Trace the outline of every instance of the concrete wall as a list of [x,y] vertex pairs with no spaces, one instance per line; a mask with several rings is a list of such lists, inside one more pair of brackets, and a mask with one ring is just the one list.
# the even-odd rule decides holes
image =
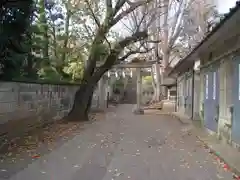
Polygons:
[[[220,79],[219,86],[219,116],[217,116],[218,110],[216,110],[216,117],[218,117],[218,128],[217,133],[220,139],[222,139],[227,142],[231,142],[233,144],[231,136],[232,127],[230,127],[235,125],[230,121],[232,120],[230,111],[230,107],[232,107],[233,101],[233,89],[233,85],[239,84],[239,82],[233,82],[233,65],[232,61],[234,56],[239,55],[240,45],[240,27],[237,22],[239,22],[239,16],[235,15],[230,19],[216,32],[210,37],[193,53],[193,55],[188,58],[195,58],[200,59],[200,80],[195,80],[194,87],[194,113],[197,113],[198,109],[199,109],[200,118],[203,120],[204,110],[203,106],[205,90],[204,85],[205,84],[204,71],[210,71],[219,67],[219,73]],[[184,94],[182,88],[183,81],[178,80],[178,100],[180,105],[178,105],[178,111],[185,111],[181,103],[181,98]],[[197,85],[200,84],[200,87]],[[199,101],[199,103],[195,101]],[[181,79],[181,77],[178,78]]]
[[178,104],[177,109],[178,112],[185,113],[185,87],[186,89],[185,83],[186,85],[184,74],[183,76],[179,76],[177,80],[177,104]]
[[200,70],[200,82],[199,97],[199,101],[200,105],[199,110],[200,119],[201,119],[203,125],[204,117],[204,95],[205,97],[204,92],[205,90],[204,85],[205,77],[204,79],[204,75]]
[[[178,76],[177,81],[177,111],[181,113],[183,113],[189,116],[190,117],[194,116],[193,117],[194,120],[199,120],[201,119],[200,114],[201,110],[201,97],[202,99],[200,92],[201,92],[200,87],[201,89],[201,80],[200,73],[194,73],[194,77],[193,76],[193,74],[189,72],[186,72],[186,73],[180,76]],[[193,78],[194,78],[194,85],[193,82]]]
[[194,102],[193,107],[194,112],[193,117],[194,120],[200,120],[200,108],[201,104],[200,99],[200,82],[201,84],[200,75],[197,73],[195,73],[194,76],[194,95],[193,99],[194,97],[193,102]]
[[[49,122],[55,121],[60,119],[68,113],[72,106],[74,97],[76,91],[79,86],[69,85],[62,85],[40,84],[27,83],[9,82],[1,82],[0,85],[0,137],[4,138],[25,132],[31,129]],[[98,97],[97,91],[94,93],[92,107],[98,107]]]
[[218,134],[220,138],[226,141],[231,141],[231,128],[228,128],[230,127],[225,125],[229,124],[230,125],[232,124],[231,119],[230,107],[232,106],[232,88],[230,87],[233,87],[233,72],[232,61],[231,57],[226,57],[221,64],[220,67],[219,74],[220,72],[220,110],[218,128]]
[[[229,144],[232,140],[231,139],[231,130],[230,126],[232,125],[231,118],[230,107],[232,106],[233,102],[232,96],[233,92],[233,72],[232,55],[230,55],[218,60],[220,61],[219,69],[219,112],[218,127],[217,134],[220,139],[227,143],[228,142]],[[205,92],[204,83],[204,77],[203,72],[201,72],[200,79],[201,79],[200,88],[200,100],[202,104],[204,100],[204,90]],[[199,111],[203,110],[201,106]]]
[[189,117],[192,117],[193,103],[193,99],[192,101],[193,95],[193,82],[192,84],[193,80],[193,76],[192,71],[191,73],[187,73],[186,76],[186,85],[185,96],[185,100],[186,104],[185,111]]
[[[233,102],[232,96],[233,92],[232,93],[233,87],[233,83],[239,83],[237,82],[233,82],[233,66],[232,61],[237,49],[239,49],[240,39],[239,30],[235,29],[232,33],[227,33],[224,39],[219,40],[214,42],[210,47],[203,52],[199,53],[201,55],[200,60],[201,58],[201,66],[204,66],[204,69],[208,69],[208,67],[215,63],[219,63],[219,87],[219,110],[218,129],[217,134],[220,139],[227,143],[232,143],[231,132],[231,125],[232,127],[230,108],[232,106]],[[204,77],[202,71],[200,77],[201,84],[200,91],[200,100],[203,104],[204,94]],[[208,58],[211,52],[212,58]],[[200,107],[201,111],[203,109]]]

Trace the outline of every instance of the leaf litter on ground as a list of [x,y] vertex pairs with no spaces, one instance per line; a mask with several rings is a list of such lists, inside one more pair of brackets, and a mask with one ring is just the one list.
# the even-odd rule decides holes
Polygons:
[[[83,123],[79,122],[67,122],[67,123],[59,120],[58,122],[51,124],[49,124],[44,127],[37,128],[32,131],[25,134],[20,137],[13,138],[5,149],[1,150],[0,155],[1,161],[0,163],[12,162],[18,160],[24,160],[26,153],[28,154],[29,158],[32,158],[32,160],[41,158],[41,147],[44,147],[46,150],[51,151],[62,141],[66,141],[68,139],[72,138],[79,133],[82,127]],[[101,119],[103,117],[103,113],[94,113],[96,114],[91,114],[90,118],[94,121],[97,119]]]

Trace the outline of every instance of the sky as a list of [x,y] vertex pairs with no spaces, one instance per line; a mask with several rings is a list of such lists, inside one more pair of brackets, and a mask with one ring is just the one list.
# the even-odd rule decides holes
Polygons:
[[218,9],[220,13],[228,13],[230,8],[234,7],[236,3],[236,0],[218,0]]

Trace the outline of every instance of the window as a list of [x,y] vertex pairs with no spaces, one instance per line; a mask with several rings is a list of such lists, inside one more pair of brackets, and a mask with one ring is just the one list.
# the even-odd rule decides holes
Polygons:
[[205,98],[208,99],[208,74],[206,74],[205,77]]
[[215,101],[216,97],[216,72],[213,72],[213,98]]

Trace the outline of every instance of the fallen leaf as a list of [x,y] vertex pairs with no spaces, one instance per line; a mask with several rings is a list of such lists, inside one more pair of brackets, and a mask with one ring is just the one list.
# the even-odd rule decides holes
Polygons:
[[240,180],[240,176],[239,176],[235,174],[234,173],[233,178],[236,180]]
[[223,164],[223,169],[226,171],[230,170],[230,168],[227,164]]
[[39,156],[41,155],[36,155],[32,156],[32,158],[36,158],[36,159],[41,157]]

